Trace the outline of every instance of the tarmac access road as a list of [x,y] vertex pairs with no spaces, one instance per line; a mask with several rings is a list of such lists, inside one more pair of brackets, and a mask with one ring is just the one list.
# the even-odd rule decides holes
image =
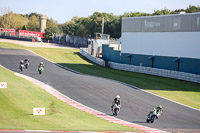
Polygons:
[[[72,99],[85,105],[92,108],[105,113],[112,116],[111,108],[111,104],[116,95],[120,94],[121,100],[122,108],[118,118],[121,119],[138,124],[154,128],[169,130],[171,131],[175,129],[183,129],[187,130],[196,129],[200,132],[200,111],[195,110],[164,99],[145,92],[137,89],[132,88],[117,82],[110,80],[91,76],[78,74],[65,70],[37,55],[29,51],[25,50],[6,49],[0,48],[0,64],[5,67],[15,72],[23,74],[32,77],[45,83],[51,86]],[[160,104],[163,106],[163,112],[161,117],[152,124],[150,123],[146,123],[146,118],[148,113],[151,109]],[[30,65],[28,69],[21,72],[19,69],[19,61],[26,58],[30,58]],[[37,70],[38,65],[41,61],[44,62],[45,68],[43,74],[40,75]]]

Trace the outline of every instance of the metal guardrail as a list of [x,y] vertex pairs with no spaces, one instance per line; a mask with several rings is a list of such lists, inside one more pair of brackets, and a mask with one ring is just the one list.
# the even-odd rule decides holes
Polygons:
[[88,53],[87,48],[80,48],[80,54],[82,55],[91,61],[97,64],[105,67],[105,61],[104,60],[93,56]]
[[109,61],[108,64],[110,67],[111,68],[121,70],[134,72],[148,74],[158,76],[166,77],[176,79],[188,81],[193,82],[200,83],[200,75],[188,73],[176,71],[167,70],[163,69],[153,68],[149,67],[137,66],[125,64],[116,63],[112,62]]

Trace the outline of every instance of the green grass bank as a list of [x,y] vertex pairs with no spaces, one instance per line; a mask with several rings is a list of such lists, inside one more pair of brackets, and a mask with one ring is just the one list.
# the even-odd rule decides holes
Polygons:
[[[70,106],[51,95],[41,88],[26,80],[22,78],[17,76],[12,72],[0,67],[0,82],[7,82],[8,88],[4,89],[0,89],[0,129],[15,129],[38,130],[57,130],[80,131],[138,131],[138,130],[127,127],[117,124],[112,123],[92,115],[82,111]],[[44,116],[33,116],[33,107],[45,107],[46,115]]]

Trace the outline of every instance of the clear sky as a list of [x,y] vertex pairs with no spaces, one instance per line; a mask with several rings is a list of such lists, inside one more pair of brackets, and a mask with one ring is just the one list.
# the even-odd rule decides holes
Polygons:
[[85,17],[92,15],[95,11],[101,12],[112,13],[115,15],[120,15],[124,13],[125,12],[135,12],[140,11],[138,12],[153,13],[155,9],[156,10],[160,10],[166,8],[170,10],[172,10],[184,8],[184,9],[190,5],[200,6],[200,0],[0,0],[0,15],[2,15],[2,10],[10,8],[10,10],[16,13],[23,14],[27,14],[35,12],[41,14],[45,15],[49,18],[53,18],[55,20],[59,23],[66,23],[64,22],[69,21],[74,17],[72,16]]

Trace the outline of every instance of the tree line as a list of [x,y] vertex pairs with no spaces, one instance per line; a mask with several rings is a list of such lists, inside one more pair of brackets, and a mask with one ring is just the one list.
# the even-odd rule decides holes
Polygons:
[[[152,13],[135,12],[125,13],[121,15],[118,16],[111,13],[105,13],[95,12],[91,15],[87,17],[74,17],[69,21],[68,21],[63,24],[58,24],[55,20],[51,19],[53,18],[47,19],[47,27],[45,31],[46,37],[46,38],[51,39],[52,37],[52,33],[60,34],[65,35],[67,34],[72,35],[87,37],[95,37],[95,33],[97,33],[101,32],[102,22],[102,18],[104,18],[104,32],[105,34],[109,34],[112,38],[120,38],[121,36],[121,21],[123,17],[130,17],[147,16],[162,15],[175,14],[182,11],[189,13],[200,12],[200,6],[193,6],[191,5],[185,9],[178,9],[173,11],[167,10],[169,9],[156,10]],[[34,13],[22,15],[23,14],[18,14],[11,12],[13,11],[8,11],[7,13],[2,16],[0,16],[0,28],[16,29],[20,29],[34,31],[38,31],[39,29],[39,18],[40,14]]]

